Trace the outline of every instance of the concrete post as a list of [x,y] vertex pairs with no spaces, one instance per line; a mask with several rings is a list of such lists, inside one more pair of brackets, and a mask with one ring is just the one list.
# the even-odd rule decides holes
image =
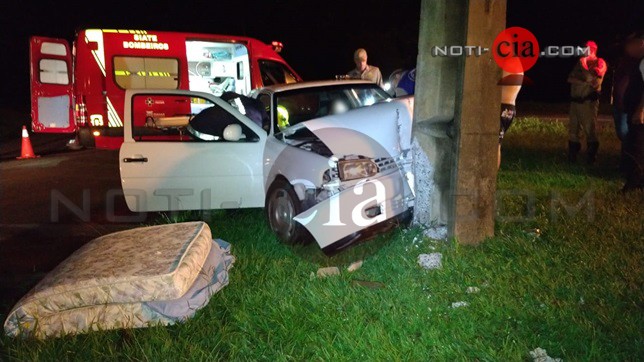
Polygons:
[[466,8],[467,0],[423,0],[421,4],[421,14],[419,30],[419,50],[417,59],[413,133],[416,141],[414,152],[415,162],[414,166],[416,198],[413,222],[428,225],[447,225],[449,216],[449,200],[452,164],[455,157],[453,139],[449,137],[455,113],[456,91],[461,89],[463,58],[433,57],[430,50],[435,46],[456,45],[464,45],[466,37]]
[[479,57],[475,56],[451,58],[432,56],[431,52],[432,46],[459,45],[478,45],[490,48],[496,36],[505,26],[506,0],[423,0],[421,8],[418,63],[417,61],[414,119],[415,152],[416,198],[415,222],[430,225],[440,224],[447,225],[449,236],[457,238],[460,243],[477,243],[494,233],[494,206],[496,183],[500,96],[500,87],[496,85],[502,73],[489,52]]

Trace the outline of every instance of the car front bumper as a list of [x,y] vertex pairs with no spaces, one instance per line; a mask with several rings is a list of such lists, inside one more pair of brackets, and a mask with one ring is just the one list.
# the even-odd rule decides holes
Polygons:
[[371,229],[404,213],[411,208],[413,200],[413,194],[410,187],[402,173],[398,170],[376,178],[362,180],[347,188],[335,193],[296,216],[295,220],[301,223],[311,234],[322,249],[332,248],[334,243],[343,241],[347,237],[367,229]]

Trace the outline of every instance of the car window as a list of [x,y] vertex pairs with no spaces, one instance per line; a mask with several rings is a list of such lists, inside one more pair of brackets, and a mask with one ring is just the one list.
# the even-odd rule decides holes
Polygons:
[[271,112],[271,96],[267,94],[260,94],[257,99],[261,102],[264,107],[264,110],[266,113],[269,124],[265,126],[266,125],[261,126],[267,131],[268,134],[270,132]]
[[265,86],[277,84],[285,84],[298,82],[296,76],[283,64],[275,61],[263,60],[258,60],[263,85]]
[[117,85],[123,89],[177,89],[179,85],[179,59],[169,58],[139,57],[115,56],[113,59],[114,78]]
[[298,89],[275,93],[276,107],[274,111],[275,133],[287,127],[316,118],[343,113],[358,108],[371,105],[388,99],[389,95],[376,85],[364,84],[350,84]]
[[[235,114],[205,98],[182,95],[160,94],[137,94],[132,97],[132,134],[135,141],[140,142],[152,141],[161,142],[187,142],[230,141],[253,142],[258,141],[259,137],[247,126],[237,118]],[[233,108],[232,112],[239,112]],[[232,128],[228,125],[237,125]]]
[[271,108],[270,101],[270,95],[266,94],[260,94],[257,98],[264,106],[266,111],[269,112],[270,112],[270,106]]

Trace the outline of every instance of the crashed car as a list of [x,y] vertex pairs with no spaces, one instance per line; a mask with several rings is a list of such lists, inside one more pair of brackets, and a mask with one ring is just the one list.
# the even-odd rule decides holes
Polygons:
[[[409,100],[393,100],[377,85],[362,81],[321,81],[269,86],[255,91],[250,95],[266,112],[260,120],[250,116],[249,103],[233,99],[224,100],[211,94],[177,90],[128,90],[126,94],[125,140],[120,150],[120,169],[123,191],[129,210],[141,212],[265,207],[268,223],[281,240],[290,244],[313,238],[324,251],[334,250],[349,244],[367,230],[376,230],[410,214],[413,207],[413,176],[411,172],[411,105]],[[159,105],[165,105],[164,112],[159,112]]]

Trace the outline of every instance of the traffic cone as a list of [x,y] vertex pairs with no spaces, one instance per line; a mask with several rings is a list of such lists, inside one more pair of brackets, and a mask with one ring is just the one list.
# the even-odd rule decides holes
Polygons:
[[24,127],[23,125],[22,132],[22,139],[21,156],[16,158],[19,159],[28,159],[40,157],[40,156],[34,154],[34,152],[30,141],[28,132],[25,125]]

